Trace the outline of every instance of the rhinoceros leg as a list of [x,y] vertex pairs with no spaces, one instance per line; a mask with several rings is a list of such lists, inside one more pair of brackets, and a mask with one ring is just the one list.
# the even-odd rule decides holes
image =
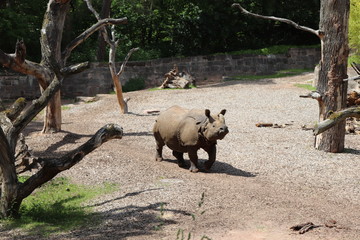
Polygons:
[[159,135],[157,134],[159,133],[154,133],[154,135],[156,142],[156,151],[155,160],[158,161],[162,161],[163,159],[162,154],[163,146],[165,145],[163,141]]
[[205,171],[209,171],[216,159],[216,146],[214,143],[214,145],[207,149],[206,150],[206,151],[208,154],[209,159],[204,163],[205,169]]
[[189,169],[191,172],[195,172],[195,173],[199,171],[198,166],[198,161],[197,150],[190,150],[188,153],[190,160],[190,164],[191,164]]
[[163,160],[162,153],[163,145],[161,145],[157,144],[156,149],[156,153],[155,160],[157,161],[161,161]]
[[181,152],[173,151],[172,153],[175,158],[177,159],[178,165],[180,167],[185,167],[185,162],[183,157],[183,153]]

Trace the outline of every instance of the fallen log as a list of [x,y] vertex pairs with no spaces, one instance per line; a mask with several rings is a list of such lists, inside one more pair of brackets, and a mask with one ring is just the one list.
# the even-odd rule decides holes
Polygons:
[[291,227],[290,229],[292,229],[294,231],[299,231],[299,234],[303,234],[307,232],[312,229],[317,228],[323,226],[321,225],[316,225],[311,222],[306,222],[308,223],[299,224]]
[[342,121],[346,119],[346,118],[353,117],[359,118],[360,116],[360,107],[351,107],[353,108],[348,108],[343,110],[332,113],[328,118],[314,126],[314,134],[315,136],[322,133]]
[[173,69],[164,75],[164,79],[165,78],[163,82],[159,88],[163,89],[166,88],[172,88],[177,89],[175,88],[185,89],[190,87],[190,84],[195,85],[195,81],[193,77],[185,71],[179,72],[179,70],[176,64],[175,63]]

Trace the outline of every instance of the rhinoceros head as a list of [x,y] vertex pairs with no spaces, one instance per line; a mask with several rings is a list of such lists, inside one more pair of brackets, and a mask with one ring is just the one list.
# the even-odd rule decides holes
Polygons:
[[224,138],[227,133],[229,132],[228,128],[225,123],[225,119],[224,116],[227,110],[223,109],[219,114],[215,115],[210,115],[210,110],[206,109],[205,114],[207,118],[207,120],[202,130],[202,133],[206,139],[210,141],[214,141],[220,139],[220,140]]

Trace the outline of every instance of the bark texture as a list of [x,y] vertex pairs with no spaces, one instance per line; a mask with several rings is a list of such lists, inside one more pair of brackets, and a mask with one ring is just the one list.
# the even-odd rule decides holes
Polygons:
[[[41,34],[40,40],[42,53],[41,65],[51,69],[52,70],[52,74],[51,78],[46,78],[43,83],[40,83],[42,91],[48,87],[51,82],[56,78],[62,83],[63,77],[60,71],[64,64],[61,54],[61,44],[63,31],[66,15],[70,7],[70,1],[63,1],[61,2],[53,0],[55,1],[49,1],[46,12],[44,16],[42,28],[40,32]],[[45,108],[43,133],[47,133],[56,132],[61,130],[61,99],[60,88],[49,102],[46,108]]]
[[[109,67],[118,101],[120,108],[122,114],[128,113],[128,107],[127,102],[131,99],[124,99],[123,94],[122,88],[122,84],[120,78],[121,75],[124,71],[126,64],[131,56],[133,52],[137,51],[140,48],[133,48],[129,51],[122,64],[118,73],[117,71],[115,61],[116,49],[118,45],[118,41],[115,36],[115,29],[114,25],[112,25],[110,35],[106,27],[103,27],[99,30],[103,40],[108,44],[110,48],[109,53]],[[90,0],[84,0],[87,4],[88,8],[94,15],[99,22],[105,21],[101,17],[93,7]],[[103,0],[103,10],[107,8],[108,3],[107,0]],[[108,36],[111,35],[111,38]]]
[[360,107],[355,107],[351,108],[347,108],[347,109],[332,113],[329,117],[315,126],[314,130],[314,134],[317,135],[322,133],[336,125],[343,122],[348,118],[351,117],[360,118]]
[[[324,33],[321,39],[322,53],[320,64],[320,69],[319,80],[317,90],[321,95],[323,104],[320,108],[319,121],[323,121],[334,112],[338,111],[346,107],[347,87],[347,82],[342,80],[347,78],[347,62],[349,50],[348,45],[348,30],[349,8],[350,5],[349,0],[331,0],[325,1],[321,1],[320,18],[320,28]],[[324,133],[317,135],[315,141],[315,148],[329,152],[341,152],[344,150],[345,132],[345,120],[343,120]]]
[[78,162],[86,155],[108,140],[122,137],[122,128],[113,124],[106,125],[102,128],[85,144],[60,158],[56,159],[45,159],[35,158],[27,165],[38,164],[42,167],[24,183],[19,183],[17,179],[15,150],[21,132],[42,109],[46,107],[43,133],[61,131],[61,101],[60,94],[61,82],[66,75],[78,72],[88,67],[88,62],[66,66],[66,62],[72,51],[92,34],[107,25],[118,24],[123,24],[127,22],[127,18],[115,19],[108,18],[100,20],[69,43],[62,52],[61,43],[65,18],[70,6],[70,0],[49,0],[43,22],[40,39],[42,54],[42,59],[40,63],[36,63],[26,60],[26,47],[24,41],[17,41],[14,54],[8,54],[0,50],[0,63],[4,66],[21,73],[36,76],[41,89],[41,96],[35,100],[25,109],[24,99],[16,101],[12,108],[0,113],[0,186],[0,217],[17,216],[22,200],[28,196],[37,188],[54,177],[60,172],[70,168]]
[[[350,0],[321,0],[320,19],[320,23],[319,30],[314,30],[310,28],[302,26],[290,20],[271,16],[264,16],[248,12],[238,3],[234,3],[232,6],[240,9],[241,13],[254,17],[283,22],[288,24],[298,29],[310,32],[318,36],[321,42],[321,57],[319,73],[319,79],[317,87],[317,93],[302,97],[311,97],[318,100],[319,106],[319,121],[321,122],[334,112],[346,107],[347,81],[343,81],[347,76],[347,62],[349,50],[348,45],[348,24],[350,5]],[[341,152],[344,150],[345,132],[345,121],[341,121],[329,130],[315,137],[315,148],[321,150],[329,152]]]
[[[116,73],[115,59],[116,45],[118,44],[110,44],[109,61],[109,66],[111,74],[115,89],[117,97],[118,102],[120,106],[120,109],[122,114],[128,113],[128,107],[127,102],[131,99],[124,99],[123,94],[122,88],[122,84],[120,78],[121,75],[124,71],[125,66],[132,54],[134,52],[138,50],[138,48],[134,48],[129,51],[122,64],[118,73]],[[112,34],[114,38],[114,31]]]
[[6,217],[11,215],[12,209],[12,205],[17,197],[17,192],[18,184],[16,172],[15,170],[14,159],[13,155],[5,135],[1,127],[0,129],[0,176],[3,176],[0,179],[1,188],[0,191],[0,218]]
[[109,140],[117,138],[121,139],[123,135],[123,129],[119,126],[115,124],[107,124],[96,132],[92,138],[79,147],[61,157],[54,159],[42,158],[34,159],[41,167],[36,173],[23,183],[20,184],[17,179],[14,157],[5,135],[0,127],[0,172],[2,176],[0,180],[1,185],[0,196],[0,218],[12,216],[17,217],[21,203],[25,198],[31,194],[34,190],[53,178],[59,173],[70,168],[79,162],[88,154]]
[[[107,44],[104,39],[101,32],[99,32],[98,37],[98,43],[97,56],[97,60],[98,62],[102,62],[106,60],[106,44]],[[103,0],[102,3],[102,8],[100,13],[100,17],[101,19],[108,18],[110,15],[111,0]]]

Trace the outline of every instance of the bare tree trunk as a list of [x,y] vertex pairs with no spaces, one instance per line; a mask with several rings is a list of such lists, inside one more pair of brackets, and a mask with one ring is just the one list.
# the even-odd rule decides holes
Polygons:
[[[114,84],[117,97],[121,112],[124,114],[128,112],[128,108],[127,103],[129,99],[124,99],[123,96],[122,85],[120,79],[121,75],[124,71],[125,66],[131,56],[133,52],[137,51],[140,48],[133,48],[129,51],[122,64],[118,73],[117,74],[115,62],[116,49],[118,45],[118,41],[115,37],[115,27],[116,26],[112,25],[111,30],[111,39],[109,38],[109,34],[107,29],[104,26],[100,31],[104,40],[110,47],[109,54],[109,67],[112,78]],[[90,0],[84,0],[87,4],[88,8],[94,15],[99,22],[102,21],[101,17],[93,7]]]
[[121,139],[123,134],[123,130],[120,126],[113,124],[107,124],[96,132],[92,138],[79,147],[58,158],[44,159],[46,158],[38,158],[34,160],[41,165],[41,169],[20,185],[17,179],[14,157],[5,135],[0,126],[0,181],[1,185],[0,194],[0,219],[6,217],[17,217],[19,213],[19,209],[22,201],[34,191],[38,187],[52,179],[59,173],[70,168],[79,162],[88,154],[106,142],[112,139]]
[[70,168],[81,160],[84,156],[92,151],[108,140],[122,137],[122,128],[113,124],[109,124],[100,129],[90,140],[78,148],[60,158],[52,159],[46,159],[34,158],[32,164],[40,164],[40,169],[22,184],[18,183],[15,162],[15,151],[18,139],[21,132],[41,110],[47,107],[43,132],[48,132],[59,131],[61,128],[61,108],[60,87],[64,76],[82,71],[89,66],[88,62],[65,66],[67,59],[75,48],[95,32],[108,25],[119,24],[127,24],[127,18],[116,19],[106,18],[99,21],[78,36],[66,46],[63,52],[61,52],[61,42],[65,18],[68,10],[70,0],[49,0],[41,31],[41,36],[42,58],[41,63],[36,63],[26,60],[26,48],[23,41],[17,41],[14,55],[5,53],[0,48],[0,64],[13,70],[25,74],[35,76],[42,90],[39,98],[33,101],[28,107],[24,109],[25,104],[20,103],[10,112],[6,114],[0,113],[0,206],[0,217],[17,216],[22,200],[28,196],[37,188],[54,177],[60,172]]
[[0,194],[0,218],[7,217],[13,215],[13,211],[14,207],[12,205],[17,197],[18,184],[14,161],[14,155],[11,150],[5,135],[1,127],[0,128],[0,181],[1,185]]
[[117,96],[117,98],[120,108],[122,114],[124,114],[128,113],[128,107],[127,102],[123,97],[122,87],[121,84],[119,76],[115,74],[116,75],[112,75],[112,79],[115,87],[115,91]]
[[[321,53],[322,55],[320,65],[318,86],[317,86],[318,96],[312,98],[319,100],[319,121],[323,121],[334,112],[346,107],[347,82],[342,80],[347,78],[347,62],[349,50],[348,47],[348,24],[350,4],[350,0],[321,0],[320,19],[320,23],[319,30],[314,30],[310,28],[302,26],[290,20],[271,16],[265,16],[252,13],[243,8],[238,2],[231,5],[240,9],[243,14],[249,15],[254,17],[283,22],[288,24],[298,29],[313,33],[319,37],[321,41]],[[345,120],[337,124],[327,131],[320,134],[315,137],[315,148],[321,150],[328,152],[341,152],[344,150],[345,130]]]
[[49,102],[45,109],[44,110],[44,123],[42,131],[42,133],[52,133],[56,132],[61,131],[62,116],[61,115],[61,96],[60,89]]
[[[325,1],[321,1],[320,26],[324,33],[321,39],[322,44],[322,56],[320,64],[320,72],[317,90],[322,96],[322,105],[320,108],[319,121],[323,121],[333,112],[338,111],[346,107],[347,87],[347,82],[342,80],[347,78],[347,62],[349,50],[348,47],[348,30],[349,8],[350,5],[349,0],[333,0]],[[345,132],[345,119],[324,133],[317,135],[315,141],[315,148],[329,152],[341,152],[344,150]]]
[[[48,7],[44,16],[43,25],[41,31],[41,36],[40,41],[42,49],[42,56],[41,65],[48,67],[54,71],[54,74],[51,79],[47,79],[44,89],[48,86],[55,76],[62,82],[62,75],[60,71],[64,66],[64,62],[61,53],[61,45],[65,19],[70,6],[70,0],[56,1],[53,0],[48,2]],[[56,132],[61,130],[61,95],[59,90],[49,102],[47,107],[46,107],[44,119],[43,133],[47,133]]]
[[[117,43],[116,43],[112,40],[113,41],[109,41],[110,45],[109,58],[109,66],[112,78],[114,84],[117,97],[120,107],[121,113],[125,114],[128,113],[128,107],[127,103],[129,99],[124,99],[123,96],[122,85],[120,79],[121,74],[125,71],[124,70],[125,66],[132,54],[134,52],[138,50],[138,48],[134,48],[130,50],[125,58],[124,62],[122,64],[118,73],[116,73],[115,60],[115,55]],[[113,30],[112,33],[113,39],[115,36],[115,34]]]
[[[98,35],[98,42],[97,57],[97,61],[101,62],[105,61],[106,57],[106,46],[107,44],[102,35],[101,30]],[[100,17],[101,19],[108,18],[110,15],[111,0],[103,0],[102,3],[102,8],[100,13]]]

